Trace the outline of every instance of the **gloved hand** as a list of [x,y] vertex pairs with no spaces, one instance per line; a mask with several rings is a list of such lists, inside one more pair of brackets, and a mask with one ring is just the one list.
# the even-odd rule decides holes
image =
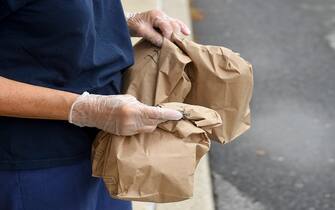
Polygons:
[[163,12],[159,10],[150,10],[150,11],[139,13],[127,13],[126,15],[128,26],[131,36],[135,36],[142,37],[146,39],[155,45],[159,47],[162,45],[163,37],[171,40],[172,33],[182,33],[185,35],[190,35],[190,29],[181,21],[177,19],[172,18],[168,16]]
[[151,106],[146,105],[140,102],[134,97],[130,95],[111,95],[107,96],[90,94],[86,92],[78,97],[72,106],[69,115],[69,122],[79,126],[96,127],[110,133],[118,135],[133,135],[142,132],[152,132],[159,123],[169,120],[178,120],[182,118],[182,114],[180,112],[170,109]]

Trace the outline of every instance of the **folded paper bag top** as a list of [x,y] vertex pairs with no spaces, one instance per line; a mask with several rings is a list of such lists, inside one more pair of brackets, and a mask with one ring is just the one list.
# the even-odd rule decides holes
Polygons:
[[184,119],[177,121],[170,121],[159,124],[157,129],[152,133],[143,133],[132,136],[117,136],[101,132],[93,145],[92,155],[93,165],[93,176],[102,177],[111,196],[120,199],[156,202],[171,202],[184,200],[190,198],[193,193],[193,178],[195,169],[201,157],[208,152],[210,143],[208,136],[205,131],[206,128],[220,126],[222,121],[219,114],[213,110],[204,107],[180,103],[163,103],[160,106],[181,111],[184,113]]

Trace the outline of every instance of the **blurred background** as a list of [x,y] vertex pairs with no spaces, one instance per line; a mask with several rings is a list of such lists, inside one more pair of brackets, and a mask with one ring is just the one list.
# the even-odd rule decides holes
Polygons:
[[126,11],[142,11],[155,8],[161,9],[171,16],[181,19],[193,28],[193,39],[200,44],[221,45],[240,53],[244,58],[253,64],[255,85],[252,103],[252,128],[233,142],[224,146],[213,143],[209,159],[204,158],[196,174],[194,199],[184,202],[163,205],[135,203],[135,210],[237,210],[335,210],[335,45],[335,0],[187,0],[145,0],[141,1],[123,0]]
[[224,146],[213,145],[210,154],[210,162],[214,186],[216,210],[326,210],[335,209],[335,61],[335,0],[211,0],[207,1],[193,0],[193,28],[196,41],[203,44],[222,45],[236,51],[253,64],[255,85],[252,106],[252,129],[232,143]]

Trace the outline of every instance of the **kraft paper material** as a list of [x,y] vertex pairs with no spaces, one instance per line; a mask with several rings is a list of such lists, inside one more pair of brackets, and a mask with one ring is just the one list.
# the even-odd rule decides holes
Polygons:
[[192,41],[180,38],[176,38],[174,42],[192,61],[190,68],[186,69],[187,73],[192,83],[192,87],[184,102],[204,106],[216,110],[221,116],[223,123],[220,127],[215,128],[213,134],[209,137],[222,143],[230,142],[250,128],[250,111],[249,104],[251,99],[253,86],[253,77],[252,66],[238,54],[226,48],[217,46],[207,46],[198,44]]
[[140,201],[163,202],[170,202],[184,200],[192,197],[193,191],[193,175],[200,158],[204,156],[209,150],[210,142],[206,129],[220,125],[222,121],[218,113],[213,110],[204,107],[174,102],[160,104],[160,106],[182,111],[184,115],[184,119],[177,121],[170,121],[159,124],[158,128],[152,133],[143,133],[132,136],[117,136],[101,132],[94,143],[93,150],[94,157],[93,166],[93,176],[102,177],[111,196],[115,198],[122,199]]
[[192,197],[194,172],[201,157],[208,152],[210,145],[210,138],[224,144],[229,142],[250,128],[250,113],[249,104],[251,99],[253,84],[252,66],[236,53],[224,47],[200,45],[192,41],[173,35],[173,42],[165,39],[161,48],[156,47],[146,41],[142,40],[134,46],[135,58],[135,64],[123,74],[123,93],[133,95],[141,102],[149,105],[167,107],[182,111],[184,118],[178,121],[170,121],[159,124],[156,130],[151,133],[143,133],[132,136],[117,136],[101,131],[96,138],[93,144],[92,151],[93,176],[102,177],[111,196],[119,199],[154,202],[172,202],[184,200]]

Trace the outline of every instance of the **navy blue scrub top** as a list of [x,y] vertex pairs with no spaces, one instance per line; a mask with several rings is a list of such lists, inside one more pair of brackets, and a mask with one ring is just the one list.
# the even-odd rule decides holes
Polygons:
[[[122,72],[133,63],[133,53],[128,30],[120,0],[0,0],[0,76],[10,79],[31,84],[80,94],[86,91],[97,94],[120,94],[122,83]],[[74,163],[79,160],[90,158],[91,145],[98,130],[93,128],[80,128],[65,121],[10,118],[11,117],[0,117],[0,170],[30,169],[52,167]]]

